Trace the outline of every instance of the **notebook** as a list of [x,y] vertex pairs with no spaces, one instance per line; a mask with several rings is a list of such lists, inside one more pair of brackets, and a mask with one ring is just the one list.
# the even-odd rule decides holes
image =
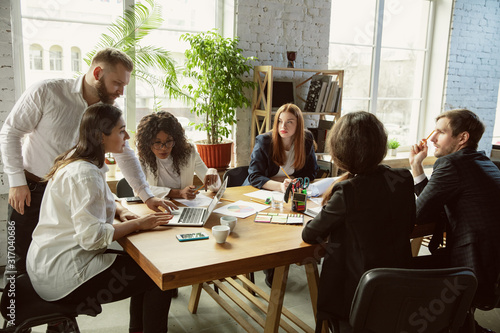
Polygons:
[[255,217],[254,222],[261,223],[266,223],[289,224],[295,224],[302,225],[304,221],[303,215],[302,214],[270,213],[258,212]]
[[187,226],[202,227],[206,222],[224,193],[227,185],[227,177],[223,183],[219,190],[210,203],[208,207],[180,207],[169,222],[166,226]]

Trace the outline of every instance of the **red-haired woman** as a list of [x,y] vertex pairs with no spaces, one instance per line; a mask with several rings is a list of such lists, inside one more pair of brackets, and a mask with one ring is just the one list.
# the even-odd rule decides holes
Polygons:
[[308,177],[310,181],[314,180],[318,167],[314,147],[314,140],[312,134],[308,131],[304,129],[304,122],[301,110],[296,105],[289,103],[280,107],[275,116],[274,120],[273,131],[257,136],[249,167],[249,175],[244,185],[251,185],[258,188],[280,191],[284,192],[290,181],[287,176],[296,177]]

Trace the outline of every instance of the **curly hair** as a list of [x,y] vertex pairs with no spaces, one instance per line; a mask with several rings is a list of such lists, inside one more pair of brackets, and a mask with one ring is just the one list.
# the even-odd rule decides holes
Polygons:
[[135,140],[140,162],[143,166],[151,171],[156,178],[157,176],[157,167],[156,156],[152,150],[152,146],[158,133],[162,131],[171,136],[175,142],[171,152],[173,160],[174,170],[177,174],[180,174],[180,168],[187,163],[189,157],[194,148],[187,140],[184,129],[174,115],[168,112],[161,111],[143,117],[138,126]]

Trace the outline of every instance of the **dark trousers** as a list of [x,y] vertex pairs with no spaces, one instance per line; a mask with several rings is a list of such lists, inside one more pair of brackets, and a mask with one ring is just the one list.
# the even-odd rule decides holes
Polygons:
[[31,192],[31,202],[30,206],[25,206],[23,215],[20,214],[9,205],[9,219],[8,217],[9,225],[14,225],[15,235],[15,243],[14,247],[15,261],[15,267],[6,267],[10,271],[16,270],[18,273],[22,273],[26,271],[26,260],[27,254],[32,238],[32,234],[39,221],[40,207],[46,185],[46,183],[41,183],[33,182],[28,180],[28,185]]
[[78,304],[77,307],[78,312],[85,311],[86,308],[98,307],[98,304],[104,304],[118,301],[130,297],[130,315],[129,332],[163,333],[168,331],[168,314],[170,306],[172,293],[172,290],[162,291],[130,256],[126,255],[118,255],[112,266],[92,278],[77,288],[67,296],[60,300],[66,304]]

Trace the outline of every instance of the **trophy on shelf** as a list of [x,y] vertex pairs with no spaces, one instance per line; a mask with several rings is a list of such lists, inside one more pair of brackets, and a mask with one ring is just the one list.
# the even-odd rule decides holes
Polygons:
[[287,68],[294,68],[294,63],[296,59],[297,52],[295,51],[287,51],[287,55],[288,63]]

